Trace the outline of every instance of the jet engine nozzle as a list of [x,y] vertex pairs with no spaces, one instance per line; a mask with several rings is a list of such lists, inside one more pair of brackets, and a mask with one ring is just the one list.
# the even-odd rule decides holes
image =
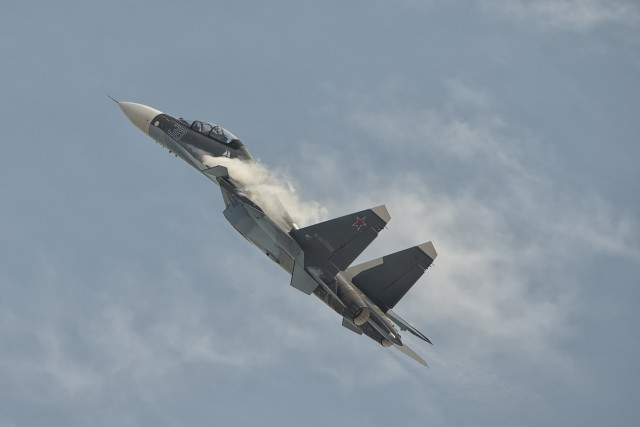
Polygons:
[[141,104],[129,102],[117,102],[121,109],[133,124],[146,134],[149,135],[149,126],[151,125],[151,121],[162,112],[151,107]]
[[367,321],[370,317],[370,309],[367,307],[363,307],[358,310],[358,311],[355,316],[354,315],[353,322],[358,326],[360,326],[367,322]]
[[354,324],[360,326],[367,322],[370,317],[371,311],[359,293],[353,285],[342,277],[338,276],[336,279],[337,291],[337,295],[345,306],[347,312],[351,315]]
[[364,323],[360,328],[365,335],[366,335],[384,347],[389,347],[393,345],[393,342],[386,338],[379,332],[369,323]]

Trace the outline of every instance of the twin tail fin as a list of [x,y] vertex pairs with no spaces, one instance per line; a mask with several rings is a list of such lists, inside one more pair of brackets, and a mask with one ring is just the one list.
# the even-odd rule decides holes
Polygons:
[[428,242],[392,254],[350,267],[345,271],[345,275],[366,295],[385,312],[393,308],[424,273],[436,257],[437,253],[432,243]]

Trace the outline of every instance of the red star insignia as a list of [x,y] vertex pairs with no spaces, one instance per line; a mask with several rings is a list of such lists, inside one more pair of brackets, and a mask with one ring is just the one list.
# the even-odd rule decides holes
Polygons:
[[356,222],[351,226],[356,227],[356,228],[359,232],[361,228],[366,226],[365,219],[367,218],[365,217],[362,218],[356,217]]

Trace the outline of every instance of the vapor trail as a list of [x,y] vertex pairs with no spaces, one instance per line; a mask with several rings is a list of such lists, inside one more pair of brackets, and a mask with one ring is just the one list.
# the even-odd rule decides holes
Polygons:
[[302,201],[290,179],[280,171],[271,170],[261,163],[257,162],[248,162],[237,159],[231,159],[224,157],[216,157],[204,155],[202,159],[203,163],[210,167],[219,165],[227,167],[230,176],[248,196],[252,200],[283,228],[290,228],[289,221],[289,214],[295,223],[299,225],[306,225],[319,222],[326,218],[326,210],[316,201]]

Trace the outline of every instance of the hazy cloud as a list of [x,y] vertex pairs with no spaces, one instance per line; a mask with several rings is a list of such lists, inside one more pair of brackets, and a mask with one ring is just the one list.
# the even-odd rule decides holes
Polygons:
[[[9,1],[1,14],[5,105],[5,156],[0,157],[0,218],[0,426],[324,425],[347,424],[422,426],[455,425],[635,425],[638,345],[633,339],[638,318],[638,203],[632,183],[637,182],[637,62],[638,8],[634,0],[428,2],[333,2],[200,4],[185,25],[158,44],[158,23],[184,14],[184,5],[174,2],[126,7],[117,2],[93,2],[77,7]],[[238,234],[221,215],[224,205],[215,184],[160,149],[128,122],[106,93],[186,116],[227,124],[285,185],[273,189],[302,224],[386,203],[393,219],[359,262],[432,239],[440,256],[396,309],[435,342],[432,347],[404,333],[403,339],[430,362],[431,370],[340,326],[340,318],[317,300],[289,287],[290,277]],[[253,183],[271,187],[269,172]]]
[[[539,146],[523,131],[512,128],[492,107],[491,97],[487,91],[453,81],[448,83],[450,96],[442,107],[421,110],[359,111],[351,116],[351,123],[366,133],[369,145],[364,151],[374,150],[389,163],[405,163],[403,170],[386,171],[355,163],[350,164],[350,175],[336,174],[336,158],[317,152],[308,155],[333,173],[324,176],[331,188],[339,188],[339,182],[349,182],[349,188],[336,193],[335,205],[351,205],[372,206],[384,199],[392,215],[392,221],[373,247],[384,247],[387,252],[432,239],[440,255],[435,264],[400,306],[400,310],[416,324],[440,333],[445,347],[456,347],[464,355],[462,365],[508,353],[526,364],[552,366],[559,372],[570,368],[570,359],[558,343],[573,330],[569,319],[580,296],[572,271],[587,259],[607,255],[640,261],[638,226],[633,216],[618,211],[597,194],[578,196],[566,192],[537,169]],[[441,159],[447,166],[442,168],[427,159]]]
[[517,22],[540,25],[557,29],[571,31],[587,31],[608,24],[614,24],[637,25],[640,21],[640,11],[635,3],[625,0],[481,0],[480,3],[483,8],[500,16]]

